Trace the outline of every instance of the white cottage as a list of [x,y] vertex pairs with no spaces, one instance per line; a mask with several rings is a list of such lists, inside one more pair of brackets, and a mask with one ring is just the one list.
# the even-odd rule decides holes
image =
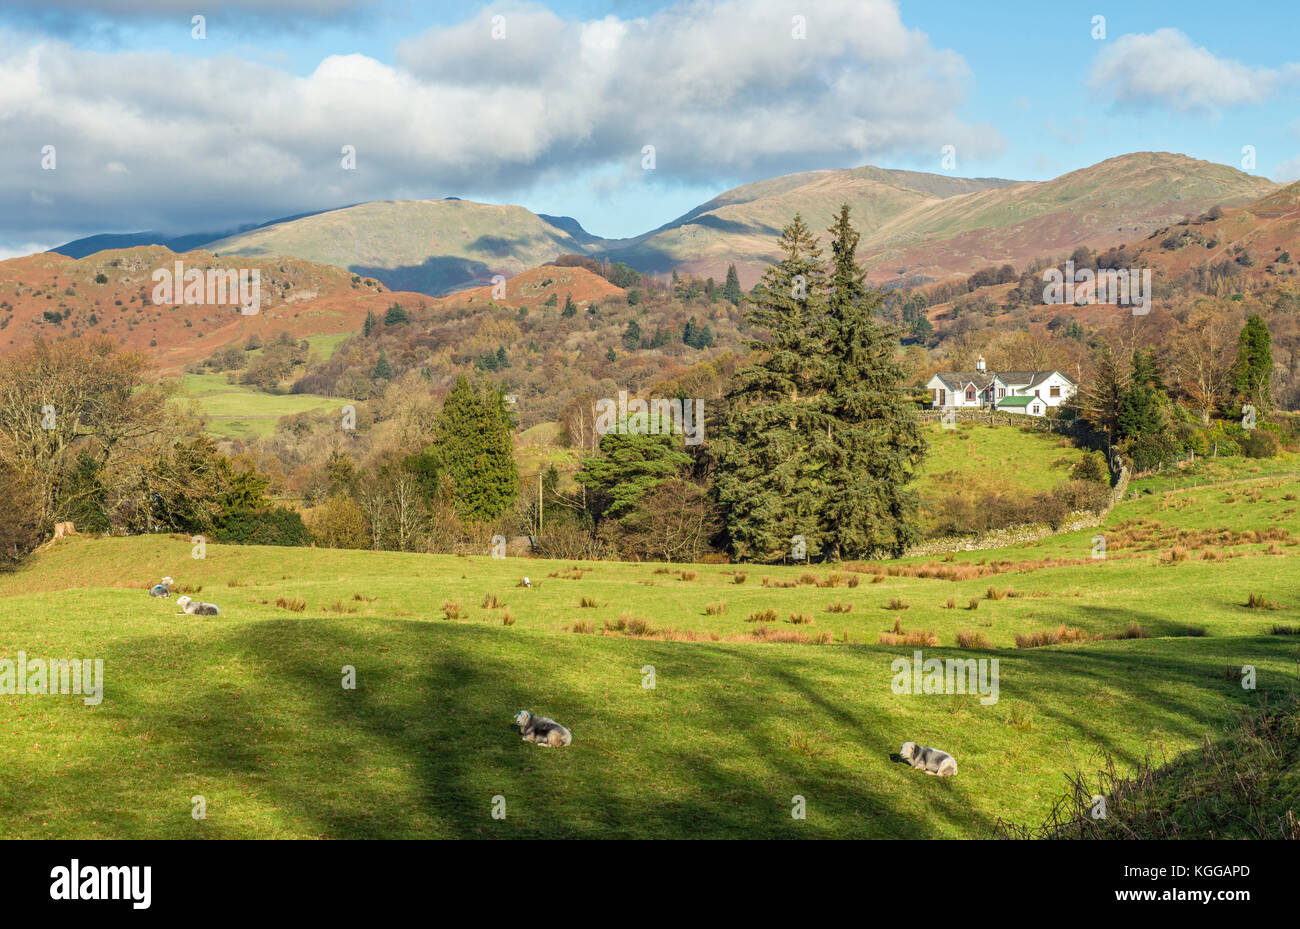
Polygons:
[[1058,370],[987,372],[983,356],[978,359],[975,371],[937,373],[925,384],[931,395],[931,404],[933,409],[989,409],[1038,416],[1045,415],[1048,408],[1059,406],[1074,394],[1077,385]]

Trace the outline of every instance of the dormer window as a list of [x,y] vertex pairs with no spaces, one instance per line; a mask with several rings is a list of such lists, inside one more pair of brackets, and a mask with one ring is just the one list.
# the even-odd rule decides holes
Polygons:
[[974,402],[976,398],[976,391],[973,385],[969,385],[966,390],[966,402]]

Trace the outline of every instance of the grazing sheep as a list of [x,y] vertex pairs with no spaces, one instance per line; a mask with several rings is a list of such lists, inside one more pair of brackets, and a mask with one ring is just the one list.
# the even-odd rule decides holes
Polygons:
[[530,742],[546,747],[558,747],[570,745],[572,739],[570,731],[553,720],[545,717],[535,717],[529,711],[521,710],[516,714],[515,721],[523,735],[523,741]]
[[181,607],[181,612],[185,614],[194,615],[221,615],[220,608],[215,604],[196,601],[187,596],[180,596],[177,601],[177,605]]
[[170,577],[164,577],[161,582],[150,589],[149,593],[151,597],[157,597],[170,598],[170,587],[175,581]]
[[905,742],[900,749],[900,756],[913,767],[924,771],[928,774],[942,776],[955,776],[957,772],[957,765],[954,758],[947,753],[940,750],[924,746],[919,746],[913,742]]
[[519,586],[527,588],[531,588],[531,582],[529,578],[525,576],[520,583]]

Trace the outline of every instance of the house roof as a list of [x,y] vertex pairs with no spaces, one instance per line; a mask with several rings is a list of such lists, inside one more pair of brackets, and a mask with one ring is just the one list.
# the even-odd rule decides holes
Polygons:
[[1040,398],[1030,395],[1010,395],[996,401],[997,407],[1023,407],[1028,406],[1031,402],[1038,401]]
[[974,384],[977,389],[984,390],[992,381],[992,375],[975,371],[967,371],[965,372],[939,372],[935,375],[951,389],[960,391],[970,384]]
[[964,389],[967,384],[974,383],[978,389],[983,389],[996,379],[1010,387],[1026,387],[1031,388],[1045,381],[1054,375],[1058,375],[1072,386],[1075,382],[1057,369],[1034,371],[1009,371],[987,372],[968,371],[956,372],[939,372],[934,375],[954,390]]

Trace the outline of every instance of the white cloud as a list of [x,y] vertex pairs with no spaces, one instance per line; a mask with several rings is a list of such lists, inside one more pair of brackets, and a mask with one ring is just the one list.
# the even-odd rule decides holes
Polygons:
[[1204,47],[1195,45],[1187,35],[1177,29],[1163,28],[1149,34],[1130,34],[1122,36],[1103,50],[1093,63],[1089,80],[1091,87],[1119,103],[1143,105],[1159,104],[1183,111],[1214,112],[1224,107],[1261,102],[1277,92],[1283,83],[1300,77],[1300,66],[1291,63],[1280,70],[1251,67],[1238,62],[1218,57]]
[[[327,57],[306,77],[236,57],[193,58],[165,53],[84,51],[53,39],[22,47],[0,33],[0,137],[0,232],[24,239],[75,231],[220,229],[247,221],[372,199],[455,195],[504,196],[539,182],[606,167],[638,170],[643,144],[657,146],[656,182],[678,183],[828,167],[933,153],[952,143],[966,161],[1001,150],[1002,138],[990,127],[969,124],[956,115],[972,76],[963,59],[903,25],[894,0],[807,0],[798,7],[807,20],[807,40],[792,39],[790,7],[782,0],[691,0],[644,18],[568,21],[539,6],[494,6],[455,26],[434,28],[400,45],[395,66],[358,54]],[[46,143],[58,147],[58,170],[42,171],[39,154]],[[356,147],[356,171],[341,169],[342,146]],[[506,39],[493,41],[491,18],[505,15]]]

